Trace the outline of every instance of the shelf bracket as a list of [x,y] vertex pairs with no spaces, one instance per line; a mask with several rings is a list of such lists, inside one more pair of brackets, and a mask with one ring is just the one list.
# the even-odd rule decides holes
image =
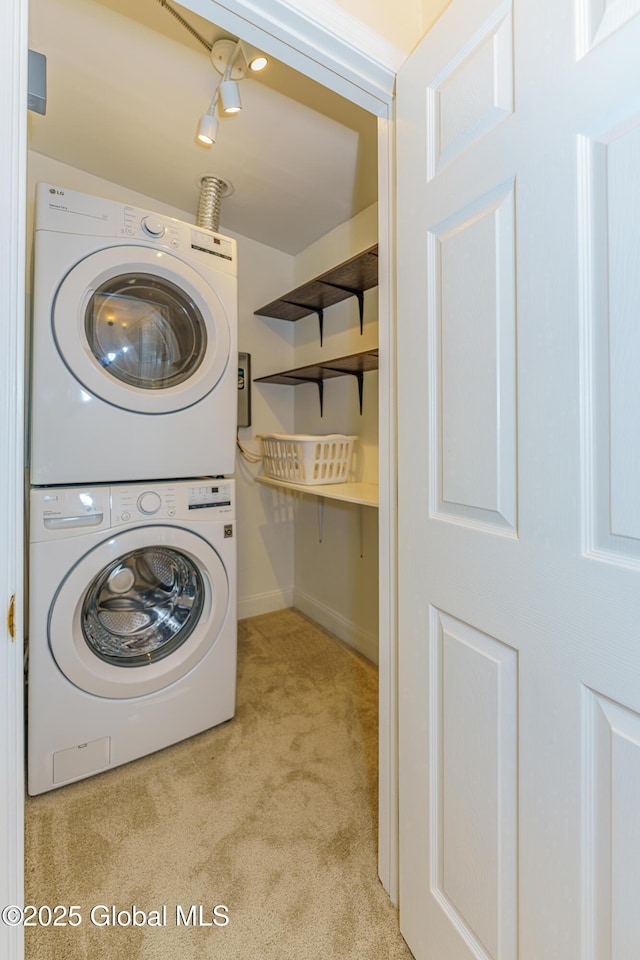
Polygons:
[[323,417],[323,405],[324,383],[323,379],[313,378],[308,378],[297,376],[294,378],[297,382],[310,383],[315,383],[318,389],[320,409],[320,416]]
[[321,544],[323,540],[323,532],[324,510],[324,497],[318,497],[317,502],[317,513],[318,535],[318,542]]
[[360,333],[362,336],[363,332],[364,304],[364,292],[361,290],[330,282],[322,279],[320,282],[333,288],[341,290],[357,298],[359,307]]
[[323,343],[323,317],[324,315],[323,308],[284,299],[281,298],[281,302],[316,313],[319,323],[320,343],[321,347]]
[[355,376],[358,382],[359,408],[360,416],[363,412],[363,391],[364,371],[355,371],[341,370],[338,368],[334,368],[324,365],[326,369],[332,370],[346,376]]

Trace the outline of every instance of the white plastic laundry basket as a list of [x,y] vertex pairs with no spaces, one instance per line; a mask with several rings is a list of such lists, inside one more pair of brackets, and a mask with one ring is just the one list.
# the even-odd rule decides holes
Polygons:
[[308,485],[336,483],[344,482],[348,479],[356,436],[336,434],[324,435],[295,435],[269,434],[260,436],[263,452],[263,467],[265,475],[276,479]]

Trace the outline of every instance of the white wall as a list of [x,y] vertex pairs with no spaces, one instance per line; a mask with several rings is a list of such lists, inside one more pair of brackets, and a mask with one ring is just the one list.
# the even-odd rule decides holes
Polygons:
[[[378,520],[377,509],[324,500],[322,543],[319,541],[318,500],[305,496],[296,502],[295,539],[295,578],[294,605],[375,662],[378,658]],[[313,385],[295,386],[295,432],[304,434],[341,433],[357,435],[354,479],[375,483],[378,479],[378,372],[364,374],[363,413],[359,412],[357,379],[350,376],[326,381],[324,391],[324,416],[320,416],[317,388]],[[378,344],[378,292],[376,287],[365,293],[363,335],[359,331],[358,301],[353,297],[324,311],[324,346],[319,345],[317,317],[305,318],[295,324],[296,365],[311,363],[320,357],[329,359],[376,348]],[[377,204],[328,234],[295,258],[296,286],[377,243]]]
[[[238,581],[239,617],[243,617],[291,605],[293,597],[293,512],[290,504],[270,496],[270,491],[259,487],[250,480],[257,468],[246,465],[238,455],[236,463],[238,552]],[[230,234],[238,241],[239,299],[239,350],[252,354],[253,376],[293,365],[293,331],[290,326],[255,318],[252,311],[276,297],[294,284],[294,262],[291,256],[241,236]],[[179,210],[32,151],[28,159],[28,250],[31,244],[35,183],[45,181],[146,208],[191,222],[195,221],[195,212]],[[288,391],[263,393],[253,389],[253,428],[243,432],[247,437],[256,433],[272,431],[293,432],[293,397]],[[224,201],[220,229],[224,233]]]

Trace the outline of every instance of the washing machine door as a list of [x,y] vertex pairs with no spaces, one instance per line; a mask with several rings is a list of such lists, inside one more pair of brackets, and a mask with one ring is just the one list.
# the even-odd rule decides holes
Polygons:
[[[55,296],[52,319],[55,342],[68,369],[88,391],[115,406],[135,413],[164,414],[191,407],[214,390],[230,361],[230,325],[222,301],[209,282],[197,270],[168,251],[125,245],[94,252],[74,266],[64,278]],[[236,280],[220,274],[219,283],[234,284]]]
[[228,577],[220,556],[208,542],[192,532],[169,526],[157,525],[129,530],[103,541],[83,556],[62,582],[52,603],[49,619],[49,643],[55,661],[67,679],[89,694],[116,699],[144,696],[169,686],[192,670],[214,645],[228,613],[229,599]]

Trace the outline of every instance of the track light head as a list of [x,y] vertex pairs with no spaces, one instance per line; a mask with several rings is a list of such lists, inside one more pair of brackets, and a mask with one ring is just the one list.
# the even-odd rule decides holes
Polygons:
[[220,83],[219,89],[221,105],[225,114],[233,114],[239,112],[242,106],[238,84],[235,80],[225,80]]
[[258,54],[248,61],[248,66],[250,70],[254,72],[258,72],[264,69],[268,65],[268,61],[267,57],[262,54]]
[[218,119],[210,112],[201,116],[199,123],[197,134],[197,141],[202,144],[208,146],[212,145],[216,140],[218,128]]

